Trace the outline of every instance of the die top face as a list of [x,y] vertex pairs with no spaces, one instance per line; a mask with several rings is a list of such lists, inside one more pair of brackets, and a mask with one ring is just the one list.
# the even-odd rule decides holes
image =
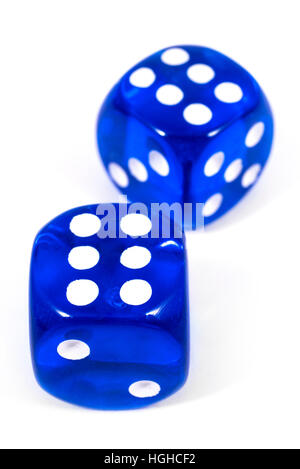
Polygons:
[[[120,216],[120,224],[117,228],[127,237],[102,239],[97,235],[102,228],[101,221],[104,215],[97,215],[100,206],[94,205],[72,210],[56,218],[39,233],[35,242],[32,259],[32,275],[36,290],[46,303],[49,303],[58,316],[67,317],[106,319],[117,318],[139,320],[148,316],[159,317],[161,308],[175,293],[176,289],[183,289],[184,261],[185,252],[183,239],[173,238],[150,238],[152,225],[149,218],[142,214],[121,215],[118,204],[110,205],[114,207],[117,220]],[[143,233],[136,238],[128,233]],[[126,213],[126,204],[123,211]],[[131,281],[131,285],[125,284]]]
[[[188,321],[184,238],[175,238],[171,224],[169,237],[146,237],[155,227],[145,215],[127,212],[127,206],[122,210],[118,204],[108,204],[104,210],[104,205],[92,205],[71,210],[57,217],[40,231],[34,243],[31,266],[30,305],[31,313],[31,341],[33,361],[36,376],[41,386],[54,395],[69,402],[93,408],[108,409],[124,409],[145,406],[163,398],[176,391],[186,380],[188,363]],[[100,238],[103,229],[110,230],[110,237]],[[112,207],[116,210],[107,216],[105,210]],[[118,220],[116,231],[109,222]],[[159,217],[159,229],[163,217]]]
[[178,46],[162,50],[145,59],[135,66],[124,75],[119,84],[118,103],[123,109],[159,132],[172,136],[184,138],[203,137],[231,122],[240,118],[256,107],[260,94],[260,89],[253,77],[239,65],[219,52],[204,47],[194,46]]

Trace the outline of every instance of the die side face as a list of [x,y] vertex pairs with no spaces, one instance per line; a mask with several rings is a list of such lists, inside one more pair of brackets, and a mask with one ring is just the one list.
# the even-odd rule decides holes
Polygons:
[[[210,49],[194,46],[178,46],[160,51],[142,61],[127,72],[108,96],[99,114],[97,139],[101,156],[112,179],[131,200],[152,201],[208,203],[204,209],[205,223],[213,221],[237,203],[254,183],[261,172],[270,152],[273,132],[272,114],[266,98],[257,83],[247,71],[226,56]],[[213,212],[211,198],[215,195],[222,202]],[[120,167],[124,177],[121,183],[115,167]],[[159,171],[160,165],[165,165],[161,175]]]
[[268,160],[271,149],[273,136],[273,121],[271,111],[265,97],[261,93],[256,108],[241,119],[232,123],[215,134],[202,150],[200,156],[193,165],[189,187],[189,200],[202,200],[204,204],[203,212],[205,224],[215,220],[227,212],[241,200],[254,185],[260,176]]
[[[100,409],[125,409],[148,405],[175,392],[185,382],[188,365],[188,329],[184,240],[172,238],[167,239],[144,237],[111,238],[100,239],[98,234],[102,216],[96,215],[97,206],[86,206],[66,212],[49,223],[37,236],[32,253],[30,294],[32,358],[37,379],[43,388],[55,396],[72,403]],[[116,215],[119,219],[117,204]]]

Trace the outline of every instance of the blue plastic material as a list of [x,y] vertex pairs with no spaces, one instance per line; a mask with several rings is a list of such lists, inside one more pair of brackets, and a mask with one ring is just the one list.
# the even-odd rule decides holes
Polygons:
[[229,58],[214,50],[197,46],[177,46],[157,52],[136,65],[124,75],[107,96],[99,114],[97,129],[98,147],[105,166],[113,180],[130,201],[156,202],[205,203],[203,211],[205,224],[213,221],[228,211],[244,196],[260,175],[268,158],[272,144],[273,128],[272,114],[266,98],[254,78],[244,69]]
[[[98,409],[129,409],[149,405],[170,395],[182,386],[187,376],[189,351],[187,286],[184,238],[175,238],[173,226],[168,238],[152,238],[148,233],[149,227],[134,238],[128,227],[133,220],[123,226],[124,205],[115,204],[115,214],[110,213],[107,218],[114,224],[117,219],[116,238],[100,238],[100,233],[106,231],[103,221],[100,229],[102,206],[92,205],[73,209],[55,218],[40,231],[35,240],[32,253],[30,291],[30,320],[32,359],[36,378],[44,389],[55,396],[71,403]],[[133,284],[125,282],[139,280]],[[124,238],[124,232],[131,234]],[[160,213],[159,224],[163,219]]]

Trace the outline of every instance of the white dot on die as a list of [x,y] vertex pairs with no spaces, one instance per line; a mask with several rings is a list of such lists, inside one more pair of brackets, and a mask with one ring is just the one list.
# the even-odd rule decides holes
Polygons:
[[68,256],[68,261],[71,266],[76,269],[80,270],[89,269],[93,267],[98,263],[100,256],[98,250],[91,246],[78,246],[73,248],[70,252]]
[[246,138],[245,143],[247,147],[253,147],[257,145],[260,141],[264,133],[265,127],[264,123],[262,122],[258,122],[252,126],[248,132]]
[[91,236],[95,234],[100,230],[101,224],[101,220],[95,215],[89,213],[85,213],[74,216],[70,223],[70,229],[73,234],[79,237],[86,237]]
[[152,226],[151,220],[145,215],[137,213],[133,213],[125,216],[121,219],[120,226],[122,231],[126,234],[133,236],[142,236],[147,234],[151,230]]
[[175,105],[179,103],[183,98],[184,94],[180,88],[174,85],[168,84],[162,86],[157,90],[156,95],[157,100],[161,103],[165,105]]
[[113,162],[108,165],[108,170],[111,177],[115,183],[119,186],[123,188],[127,187],[129,183],[129,180],[126,172],[125,171],[121,166],[116,163]]
[[194,82],[199,84],[203,84],[207,83],[213,79],[215,75],[215,73],[213,69],[209,66],[205,64],[195,64],[188,68],[187,73],[188,76],[190,80]]
[[256,181],[261,170],[261,165],[259,164],[255,164],[253,165],[247,169],[242,178],[242,182],[241,183],[244,188],[246,188],[252,185]]
[[159,129],[155,129],[158,134],[162,136],[165,136],[167,134],[165,132]]
[[120,290],[120,296],[123,302],[130,305],[136,306],[141,305],[147,302],[151,298],[152,294],[152,290],[151,286],[147,281],[140,279],[135,279],[127,281],[123,284]]
[[217,152],[210,157],[206,163],[204,169],[204,174],[208,177],[209,177],[213,176],[219,172],[223,164],[225,156],[223,152]]
[[241,90],[240,86],[234,83],[228,82],[224,82],[220,84],[215,88],[215,96],[221,101],[227,103],[234,103],[238,102],[242,99],[243,95],[242,88]]
[[223,198],[222,194],[218,193],[216,194],[215,194],[208,199],[204,205],[203,211],[203,215],[206,217],[207,217],[211,216],[217,212],[221,205],[223,200]]
[[206,106],[202,104],[198,103],[188,105],[184,110],[183,116],[187,122],[193,125],[203,125],[210,121],[212,117],[212,113],[210,109]]
[[161,57],[162,62],[169,65],[180,65],[186,63],[189,59],[189,55],[184,49],[180,48],[171,48],[165,51],[164,51]]
[[73,281],[68,285],[66,293],[67,298],[70,303],[76,306],[83,306],[87,305],[91,303],[98,297],[99,293],[99,289],[96,283],[90,280],[86,279],[81,279]]
[[130,158],[128,161],[128,166],[129,170],[133,177],[135,177],[138,181],[143,182],[145,182],[148,178],[148,173],[146,168],[143,163],[139,160],[135,158]]
[[134,383],[130,385],[128,389],[129,393],[135,397],[141,398],[152,397],[156,396],[160,391],[161,389],[159,384],[153,381],[147,380],[142,380],[140,381],[134,382]]
[[152,69],[151,69],[147,67],[142,67],[136,70],[130,75],[129,80],[132,85],[141,88],[147,88],[152,85],[156,78],[155,74]]
[[210,138],[218,134],[221,130],[221,128],[217,128],[219,129],[216,129],[208,133],[207,136],[208,137]]
[[232,161],[225,171],[224,178],[227,183],[229,183],[233,181],[238,178],[242,171],[243,167],[243,163],[241,159],[237,159],[233,161]]
[[159,152],[155,150],[151,150],[149,153],[149,164],[151,168],[161,176],[168,176],[169,172],[169,166],[168,162],[164,156]]
[[120,260],[121,264],[127,268],[133,269],[137,269],[145,267],[149,263],[151,259],[151,252],[147,248],[140,246],[132,246],[123,251],[121,255]]
[[85,358],[90,355],[90,349],[88,345],[84,342],[79,340],[67,340],[60,343],[57,348],[57,353],[63,358],[70,360],[80,360]]

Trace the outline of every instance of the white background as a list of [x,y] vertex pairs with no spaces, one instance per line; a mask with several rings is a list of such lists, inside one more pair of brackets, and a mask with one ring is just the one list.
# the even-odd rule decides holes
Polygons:
[[[290,0],[213,1],[138,0],[82,1],[71,0],[31,1],[0,0],[0,94],[1,217],[0,396],[0,446],[6,448],[182,448],[299,447],[300,396],[299,213],[300,140],[299,127],[299,2]],[[140,411],[117,412],[92,411],[66,404],[46,394],[35,382],[31,368],[28,340],[28,275],[31,246],[37,231],[59,213],[79,205],[116,200],[118,196],[99,162],[95,140],[95,122],[100,104],[111,87],[127,69],[144,57],[163,47],[185,43],[205,45],[227,54],[249,70],[263,87],[272,105],[276,121],[276,136],[271,159],[259,183],[237,207],[201,234],[188,234],[191,323],[191,370],[187,385],[174,396],[152,407]]]

